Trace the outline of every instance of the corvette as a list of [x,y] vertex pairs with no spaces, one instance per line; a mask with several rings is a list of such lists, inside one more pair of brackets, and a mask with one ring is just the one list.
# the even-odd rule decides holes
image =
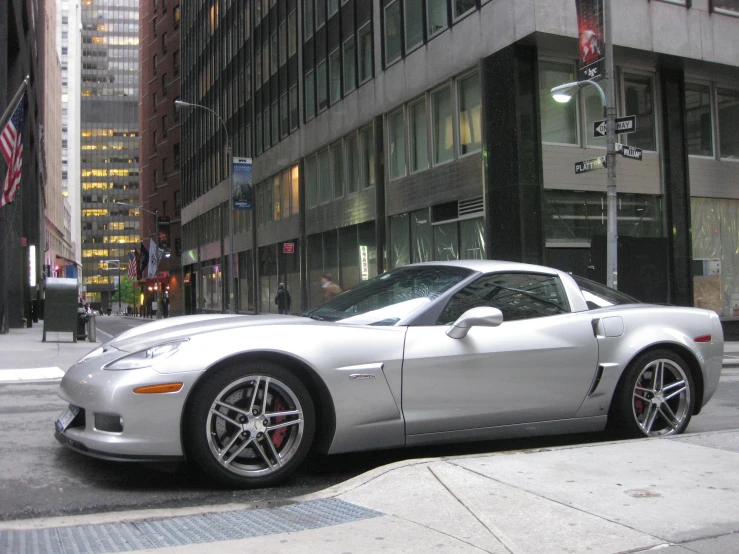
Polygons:
[[622,435],[647,437],[681,433],[716,391],[722,366],[723,334],[717,314],[704,309],[643,304],[619,292],[548,267],[509,262],[476,260],[416,264],[398,268],[362,283],[302,315],[192,315],[157,321],[124,332],[86,355],[65,373],[58,395],[70,404],[55,423],[56,438],[64,445],[89,456],[122,461],[192,460],[217,481],[236,487],[258,487],[279,483],[295,470],[310,451],[329,454],[375,449],[561,433],[590,432],[609,428]]

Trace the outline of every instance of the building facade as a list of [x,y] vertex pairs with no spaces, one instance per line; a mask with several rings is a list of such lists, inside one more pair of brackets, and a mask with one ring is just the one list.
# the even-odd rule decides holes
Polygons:
[[[182,100],[210,107],[224,118],[235,156],[253,157],[255,212],[234,212],[235,294],[239,311],[277,312],[274,300],[278,282],[286,282],[296,311],[322,302],[321,277],[328,272],[343,289],[398,265],[422,261],[487,258],[543,263],[605,282],[606,171],[574,175],[575,162],[605,155],[605,139],[593,138],[593,122],[603,117],[598,94],[583,90],[570,104],[555,103],[549,89],[577,79],[578,37],[575,2],[488,0],[265,0],[248,2],[182,0]],[[739,98],[739,6],[731,0],[622,0],[612,9],[617,115],[635,115],[637,132],[619,135],[618,142],[643,149],[643,161],[618,159],[619,288],[646,300],[712,307],[726,316],[733,313],[732,295],[739,293],[737,249]],[[228,161],[225,134],[203,109],[183,114],[183,261],[187,311],[220,311],[227,308],[226,257],[230,250]]]
[[[41,31],[38,3],[19,0],[0,0],[0,71],[0,113],[4,113],[26,76],[30,77],[24,100],[24,119],[22,131],[23,154],[20,187],[15,200],[0,209],[0,333],[7,333],[9,329],[30,326],[37,319],[44,245],[44,211],[45,171],[42,150],[41,114],[43,109],[43,84],[39,38]],[[0,155],[0,178],[4,181],[8,169],[4,159]]]
[[119,276],[127,273],[128,253],[139,246],[139,127],[138,123],[139,101],[139,0],[83,0],[81,6],[80,186],[81,192],[81,231],[83,278],[88,302],[96,308],[112,308],[112,299]]
[[178,0],[142,0],[140,12],[140,68],[141,96],[139,125],[140,129],[140,147],[141,181],[139,202],[142,207],[140,216],[141,238],[154,237],[158,242],[157,216],[169,218],[169,244],[162,244],[166,252],[155,275],[146,276],[142,288],[145,303],[149,306],[155,295],[168,299],[168,315],[179,315],[184,312],[181,262],[182,244],[181,237],[180,114],[173,103],[180,95],[180,8]]

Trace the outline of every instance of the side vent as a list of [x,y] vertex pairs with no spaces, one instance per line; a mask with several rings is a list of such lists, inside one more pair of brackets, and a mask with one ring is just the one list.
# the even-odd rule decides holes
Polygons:
[[468,200],[462,200],[458,202],[458,216],[461,217],[477,215],[483,215],[484,211],[484,206],[483,197],[479,196]]
[[587,396],[589,397],[593,395],[598,387],[601,381],[603,375],[604,369],[604,365],[599,365],[594,379],[589,392]]

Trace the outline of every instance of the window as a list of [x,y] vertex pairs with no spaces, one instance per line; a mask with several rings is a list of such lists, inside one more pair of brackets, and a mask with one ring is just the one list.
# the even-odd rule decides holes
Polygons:
[[317,64],[316,71],[317,97],[318,111],[325,109],[328,105],[327,78],[326,60],[324,59]]
[[656,151],[654,109],[654,99],[652,83],[652,78],[648,76],[625,74],[624,83],[625,115],[636,115],[636,131],[627,135],[628,144],[647,150]]
[[180,166],[181,155],[180,152],[180,144],[178,143],[173,145],[174,164],[175,168],[179,168]]
[[340,140],[331,145],[331,161],[332,165],[331,170],[331,177],[333,185],[333,198],[341,198],[344,194],[344,183],[343,160],[343,152],[342,143]]
[[357,142],[357,135],[354,133],[344,138],[346,159],[345,162],[345,178],[347,194],[355,193],[358,189],[359,179],[359,154]]
[[518,320],[549,316],[571,312],[566,295],[557,277],[542,275],[518,273],[498,274],[483,276],[454,295],[442,313],[437,323],[444,325],[452,323],[467,310],[477,307],[493,307],[502,310],[504,323]]
[[706,85],[686,83],[685,88],[686,122],[686,138],[689,155],[708,156],[713,156],[713,134],[711,116],[710,87]]
[[270,66],[269,45],[267,42],[264,42],[262,50],[262,56],[263,74],[262,72],[263,80],[263,84],[267,84],[269,81],[269,74],[270,76],[269,70]]
[[260,113],[256,117],[256,130],[255,128],[256,136],[256,149],[257,155],[261,154],[263,150],[262,122],[262,117]]
[[458,81],[459,123],[459,131],[460,155],[464,155],[481,150],[481,108],[480,85],[479,73],[471,76]]
[[255,56],[255,85],[258,90],[261,85],[262,77],[261,49],[257,49]]
[[179,23],[181,18],[181,13],[180,6],[176,6],[173,11],[174,22],[175,22],[174,28],[176,29],[179,27]]
[[390,180],[391,179],[405,176],[406,172],[405,157],[405,138],[404,127],[403,110],[401,109],[387,116],[388,138],[388,168]]
[[153,113],[156,113],[156,111],[158,100],[158,96],[156,92],[155,91],[152,95],[152,105]]
[[290,90],[289,94],[290,112],[290,131],[297,129],[298,125],[298,86],[294,85]]
[[407,52],[423,42],[423,20],[424,0],[405,0],[405,47]]
[[299,213],[299,168],[296,164],[291,171],[291,181],[292,203],[292,214],[294,215]]
[[289,130],[288,128],[289,124],[288,99],[287,92],[280,97],[280,136],[283,137],[287,135]]
[[175,76],[179,76],[180,64],[180,54],[179,50],[176,50],[173,54],[172,58],[173,72]]
[[162,96],[166,97],[167,95],[167,88],[166,84],[167,80],[167,74],[163,73],[161,77]]
[[317,177],[316,173],[317,165],[317,156],[314,155],[306,159],[305,168],[306,202],[309,208],[315,207],[317,202]]
[[[326,0],[315,0],[315,17],[316,29],[320,28],[321,26],[325,24],[326,18]],[[306,0],[309,2],[312,0]]]
[[329,149],[327,148],[318,153],[318,182],[319,202],[322,204],[331,200],[331,189],[330,174],[331,172],[329,156]]
[[425,98],[408,106],[410,154],[410,173],[428,168],[428,152],[426,104]]
[[278,221],[281,216],[281,187],[280,178],[279,174],[273,177],[272,182],[272,196],[273,200],[272,204],[273,210],[273,220]]
[[270,108],[269,106],[264,110],[264,114],[262,122],[263,123],[264,143],[264,149],[266,150],[270,147],[272,143],[271,132],[271,119]]
[[329,54],[330,94],[330,101],[332,105],[341,99],[341,66],[340,49],[337,48]]
[[739,0],[711,0],[712,2],[713,11],[730,15],[739,15]]
[[162,52],[165,53],[166,53],[167,47],[167,34],[165,31],[162,35],[161,44]]
[[373,70],[373,41],[371,23],[368,23],[358,31],[358,51],[359,59],[358,63],[359,71],[359,85],[372,78]]
[[360,131],[360,135],[362,152],[362,169],[361,176],[363,188],[368,188],[374,186],[375,182],[375,161],[374,134],[372,125],[369,125]]
[[278,101],[276,100],[272,103],[271,124],[271,144],[273,145],[278,143],[280,138],[279,127],[279,114]]
[[726,89],[718,89],[717,94],[717,106],[719,130],[720,158],[739,159],[739,123],[739,91]]
[[296,52],[297,48],[297,11],[293,10],[288,16],[288,45],[289,57],[293,56]]
[[162,138],[165,139],[167,138],[168,130],[168,122],[167,115],[163,115],[161,120],[162,124]]
[[453,0],[453,10],[454,18],[460,17],[475,8],[475,0]]
[[541,119],[542,142],[578,145],[577,114],[577,102],[558,103],[552,97],[550,89],[558,85],[575,81],[573,64],[544,61],[539,60],[539,96]]
[[401,48],[401,29],[400,4],[400,0],[395,0],[384,7],[384,22],[385,26],[384,30],[385,52],[385,62],[386,66],[399,59],[402,53]]
[[328,0],[328,16],[329,18],[338,11],[339,7],[339,0]]
[[313,69],[306,74],[305,81],[305,119],[308,120],[315,116],[315,74]]
[[303,36],[304,34],[304,40],[308,38],[313,35],[314,24],[314,20],[313,3],[311,0],[305,0],[303,3],[304,29]]
[[343,43],[343,63],[344,93],[345,95],[354,90],[356,86],[356,70],[355,47],[354,36],[352,36]]
[[282,66],[286,63],[287,59],[287,25],[285,21],[282,21],[279,26],[279,65]]
[[433,152],[433,163],[436,165],[452,160],[454,155],[454,145],[452,115],[450,88],[446,87],[431,94],[432,109]]
[[280,178],[281,196],[281,217],[285,218],[289,217],[291,213],[290,208],[290,194],[291,190],[290,183],[290,170],[282,171]]

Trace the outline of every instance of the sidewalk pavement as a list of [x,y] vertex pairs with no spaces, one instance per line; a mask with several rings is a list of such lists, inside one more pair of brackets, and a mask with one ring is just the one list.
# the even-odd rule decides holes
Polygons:
[[9,554],[48,552],[117,552],[127,550],[166,554],[259,552],[263,554],[305,553],[444,552],[486,552],[495,554],[656,552],[660,554],[739,553],[739,431],[725,431],[661,439],[647,439],[422,460],[410,460],[378,468],[325,491],[298,499],[293,505],[256,509],[235,505],[0,522],[0,551]]

